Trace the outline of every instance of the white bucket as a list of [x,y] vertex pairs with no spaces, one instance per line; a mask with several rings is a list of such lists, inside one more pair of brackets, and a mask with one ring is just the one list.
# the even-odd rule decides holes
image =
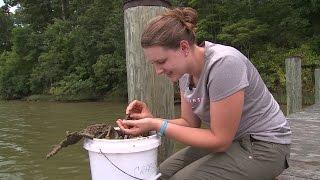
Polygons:
[[112,140],[104,139],[85,139],[83,147],[88,150],[90,162],[92,180],[104,180],[108,179],[113,180],[134,180],[141,179],[154,180],[158,178],[162,174],[157,174],[157,148],[160,144],[160,138],[156,135],[150,135],[152,136],[129,139],[110,139]]

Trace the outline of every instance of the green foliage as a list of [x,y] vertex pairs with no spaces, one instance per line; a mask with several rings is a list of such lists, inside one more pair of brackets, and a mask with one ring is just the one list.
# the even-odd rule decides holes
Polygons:
[[308,67],[302,69],[302,83],[304,88],[303,89],[304,92],[314,92],[314,69],[316,68],[320,68],[320,55],[313,51],[309,43],[305,43],[307,44],[302,44],[299,48],[291,49],[287,54],[287,56],[297,56],[301,57],[302,61],[301,60],[302,67]]
[[70,38],[71,25],[69,22],[56,19],[55,23],[48,27],[43,35],[44,37],[43,46],[45,51],[38,57],[37,64],[32,70],[30,81],[32,94],[36,94],[41,93],[47,94],[49,90],[54,83],[63,79],[63,76],[68,75],[70,67],[73,63],[72,49],[76,41]]
[[244,51],[249,55],[251,50],[252,51],[253,51],[252,47],[256,47],[253,45],[257,45],[261,44],[263,38],[267,36],[268,29],[268,25],[260,23],[258,20],[252,19],[242,19],[237,22],[230,25],[227,25],[223,27],[221,32],[218,36],[218,40],[222,40],[221,41],[239,48],[239,49]]
[[305,43],[307,44],[300,44],[302,45],[298,48],[290,49],[287,55],[290,56],[297,56],[301,57],[302,61],[302,66],[307,65],[320,66],[320,56],[315,52],[314,52],[309,43]]
[[6,53],[8,52],[5,52],[1,54],[0,59],[0,98],[7,99],[17,99],[21,98],[29,93],[28,78],[28,76],[22,71],[20,70],[24,68],[20,66],[23,65],[19,63],[20,59],[18,55],[16,53],[12,52]]
[[13,44],[12,49],[12,51],[16,53],[21,59],[29,69],[33,67],[33,64],[36,60],[40,54],[42,50],[41,49],[41,43],[42,39],[40,35],[32,30],[29,26],[24,26],[26,27],[15,27],[12,31],[13,38],[12,39]]
[[90,79],[83,79],[82,77],[81,70],[78,71],[80,71],[79,74],[72,74],[68,76],[65,76],[64,79],[61,80],[53,85],[50,90],[50,94],[57,96],[83,95],[87,95],[89,96],[92,94],[94,86],[93,80],[89,78]]
[[[0,97],[7,99],[23,98],[31,95],[32,99],[38,98],[64,100],[94,99],[116,94],[126,98],[126,80],[125,53],[122,1],[106,0],[33,0],[24,1],[10,0],[5,0],[5,5],[0,13]],[[172,4],[179,6],[190,6],[198,10],[197,39],[199,43],[205,40],[234,46],[246,54],[257,68],[270,90],[274,92],[283,92],[285,88],[285,73],[284,60],[289,56],[297,55],[302,57],[302,64],[312,68],[303,68],[303,77],[304,91],[313,92],[313,68],[320,66],[320,1],[316,0],[240,1],[229,0],[217,1],[195,0],[172,0]],[[8,13],[8,7],[21,4],[15,14]]]
[[[230,0],[218,1],[190,0],[186,1],[174,2],[179,5],[184,3],[197,9],[199,13],[198,33],[198,40],[202,41],[207,40],[215,42],[234,46],[247,55],[257,68],[270,90],[274,92],[282,92],[285,88],[285,73],[284,60],[293,53],[288,53],[294,50],[295,53],[302,52],[308,52],[308,56],[303,56],[303,60],[319,67],[319,57],[313,55],[319,53],[320,41],[319,35],[320,27],[320,8],[318,0],[310,1],[299,0],[297,1],[288,0],[270,1],[234,1]],[[312,69],[303,69],[303,82],[307,91],[311,91],[313,85],[312,78]],[[306,44],[310,44],[308,50],[301,45]]]
[[119,55],[115,54],[107,54],[99,57],[97,62],[93,66],[97,91],[98,93],[102,94],[103,92],[107,92],[111,90],[118,89],[122,89],[120,90],[126,89],[126,74],[125,59]]
[[2,53],[0,60],[1,64],[0,69],[0,96],[5,99],[17,99],[29,95],[30,91],[30,86],[29,82],[30,74],[34,66],[36,59],[39,55],[40,51],[38,47],[40,42],[38,36],[27,26],[25,27],[17,27],[13,28],[12,33],[12,51]]
[[311,47],[312,52],[314,52],[318,55],[320,55],[320,35],[316,35],[312,38],[311,42],[310,47],[311,45],[310,49]]
[[269,89],[273,92],[277,92],[284,93],[285,87],[285,58],[287,58],[288,57],[286,52],[285,49],[278,48],[271,44],[266,44],[262,49],[264,49],[260,51],[256,51],[254,55],[252,56],[251,61],[259,71],[262,78],[266,84]]
[[1,53],[6,50],[7,51],[9,51],[11,48],[12,43],[11,42],[11,32],[13,28],[13,21],[11,17],[4,11],[1,8],[0,10],[0,45],[0,53]]
[[25,1],[19,1],[20,6],[22,7],[21,10],[21,15],[20,17],[23,24],[28,24],[34,30],[40,32],[38,31],[43,31],[43,29],[47,27],[50,24],[52,24],[54,18],[56,18],[59,16],[60,6],[60,2],[62,1],[54,0],[55,1],[49,0],[29,0]]

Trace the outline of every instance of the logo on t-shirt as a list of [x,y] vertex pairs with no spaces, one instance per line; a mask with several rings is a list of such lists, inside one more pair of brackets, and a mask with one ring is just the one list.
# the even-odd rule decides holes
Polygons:
[[202,101],[201,98],[190,98],[192,99],[188,99],[189,103],[192,105],[192,109],[196,108],[200,103]]

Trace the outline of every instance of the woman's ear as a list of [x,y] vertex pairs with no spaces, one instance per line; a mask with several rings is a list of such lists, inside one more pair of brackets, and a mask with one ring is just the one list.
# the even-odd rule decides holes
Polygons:
[[188,41],[184,40],[180,41],[180,50],[182,51],[183,55],[188,56],[190,51],[190,46]]

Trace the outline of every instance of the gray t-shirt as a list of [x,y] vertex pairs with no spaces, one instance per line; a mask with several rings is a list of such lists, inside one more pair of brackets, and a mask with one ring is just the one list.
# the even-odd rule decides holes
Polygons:
[[204,43],[205,49],[205,63],[199,80],[194,88],[189,89],[189,74],[185,74],[179,81],[180,89],[186,99],[191,103],[193,112],[206,124],[210,124],[210,113],[209,111],[210,101],[218,101],[231,95],[242,89],[244,90],[244,104],[240,123],[235,138],[238,139],[247,134],[251,134],[253,138],[260,140],[284,144],[291,144],[291,132],[289,124],[279,106],[272,95],[267,88],[253,64],[240,52],[233,47],[216,44],[207,41]]

